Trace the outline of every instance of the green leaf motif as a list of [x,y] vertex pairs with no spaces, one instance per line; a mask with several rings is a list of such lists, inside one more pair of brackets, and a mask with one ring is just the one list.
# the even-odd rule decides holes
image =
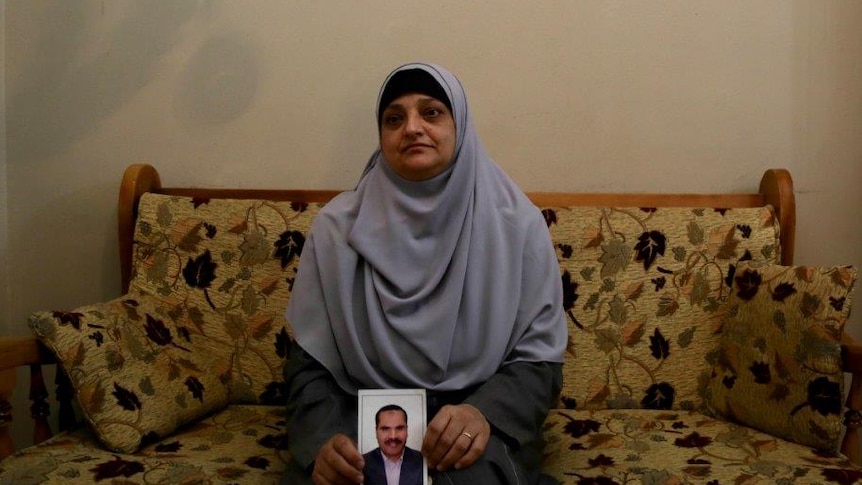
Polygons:
[[255,290],[252,285],[248,285],[243,292],[241,302],[241,306],[246,315],[253,315],[258,311],[259,307],[259,301],[258,296]]
[[163,282],[167,279],[168,267],[168,257],[167,253],[160,251],[155,254],[152,259],[150,264],[146,266],[145,274],[147,281],[158,283]]
[[802,300],[800,304],[800,310],[805,318],[810,318],[817,314],[822,302],[820,298],[806,291],[803,293]]
[[692,341],[696,331],[696,327],[691,327],[678,334],[677,341],[678,345],[682,348],[686,348],[690,345]]
[[168,203],[164,202],[158,206],[157,212],[157,216],[156,220],[159,225],[164,228],[168,227],[172,224],[173,218]]
[[608,328],[598,330],[595,334],[596,347],[607,354],[614,352],[617,348],[620,338],[620,334],[619,330]]
[[697,246],[704,242],[704,230],[700,225],[693,221],[691,221],[687,227],[687,232],[689,241],[692,245]]
[[628,309],[625,301],[617,295],[610,301],[608,315],[611,321],[619,325],[622,325],[626,323],[628,315]]
[[672,249],[673,254],[674,256],[674,260],[677,262],[682,262],[686,259],[687,251],[685,247],[677,246]]
[[695,274],[690,298],[692,305],[700,305],[704,303],[709,295],[709,283],[706,276],[702,271]]
[[234,340],[239,341],[244,334],[246,329],[246,324],[244,318],[240,315],[232,313],[231,314],[227,314],[223,323],[225,329],[228,335]]
[[602,254],[598,260],[602,263],[601,274],[602,278],[610,277],[625,269],[632,258],[632,249],[625,244],[621,239],[613,239],[601,246]]
[[143,394],[150,396],[155,395],[155,390],[150,377],[148,376],[143,378],[142,378],[139,384],[139,388]]

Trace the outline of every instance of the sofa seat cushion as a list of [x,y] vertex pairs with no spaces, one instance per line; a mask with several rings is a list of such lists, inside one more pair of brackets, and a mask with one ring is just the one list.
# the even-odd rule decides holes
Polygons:
[[841,455],[811,448],[777,438],[751,428],[710,417],[694,411],[626,410],[577,410],[560,409],[551,411],[545,425],[546,450],[543,470],[565,484],[597,483],[610,485],[628,483],[664,484],[669,483],[751,484],[758,483],[855,483],[862,480],[862,469],[857,468]]
[[126,484],[239,483],[278,483],[285,471],[289,456],[284,428],[284,406],[246,405],[232,405],[189,426],[179,429],[176,434],[157,443],[143,447],[135,454],[117,454],[104,449],[89,429],[85,427],[59,434],[42,444],[24,449],[0,462],[0,483],[29,484],[54,483],[122,483]]

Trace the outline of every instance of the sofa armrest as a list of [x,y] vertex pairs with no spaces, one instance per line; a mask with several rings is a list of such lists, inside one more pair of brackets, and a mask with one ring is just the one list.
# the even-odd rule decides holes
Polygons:
[[[43,346],[33,337],[0,338],[0,403],[0,459],[4,458],[16,450],[8,430],[13,418],[13,410],[11,404],[11,397],[17,382],[17,368],[28,365],[30,379],[29,388],[30,414],[34,422],[33,442],[39,443],[53,436],[48,421],[50,407],[47,401],[48,393],[42,371],[42,365],[55,364],[56,360],[50,351]],[[57,390],[56,395],[59,405],[60,429],[70,428],[75,420],[71,404],[72,394],[71,385],[58,367],[56,376]]]
[[851,375],[850,386],[846,400],[846,409],[844,420],[846,432],[840,451],[853,462],[858,464],[862,455],[859,443],[859,429],[862,425],[862,343],[856,341],[846,333],[842,337],[841,347],[842,351],[842,364],[843,370]]

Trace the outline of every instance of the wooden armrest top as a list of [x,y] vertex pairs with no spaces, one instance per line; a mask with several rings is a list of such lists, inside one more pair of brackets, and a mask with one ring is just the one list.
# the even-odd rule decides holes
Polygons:
[[54,363],[55,359],[49,350],[44,347],[35,337],[0,338],[0,370],[12,369],[25,365]]

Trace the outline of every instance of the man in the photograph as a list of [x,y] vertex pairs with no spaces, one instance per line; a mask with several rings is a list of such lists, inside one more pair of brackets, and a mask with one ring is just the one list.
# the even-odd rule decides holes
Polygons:
[[378,447],[364,455],[365,463],[364,473],[365,479],[365,485],[423,485],[423,458],[420,452],[406,446],[408,432],[406,411],[398,405],[390,404],[379,409],[375,415],[376,438],[378,443]]

